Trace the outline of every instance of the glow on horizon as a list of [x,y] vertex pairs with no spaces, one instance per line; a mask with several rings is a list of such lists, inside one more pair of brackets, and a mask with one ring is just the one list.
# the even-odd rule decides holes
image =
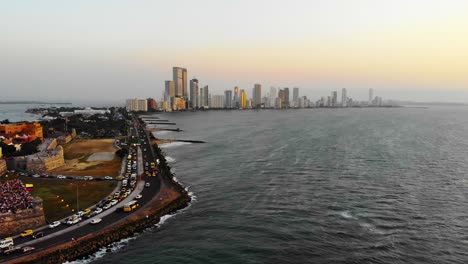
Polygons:
[[[210,84],[220,91],[238,85],[248,88],[258,81],[267,87],[271,85],[296,85],[308,88],[312,94],[314,87],[333,89],[340,86],[385,89],[391,94],[392,87],[416,90],[427,89],[432,90],[453,89],[468,92],[468,1],[376,1],[366,0],[346,1],[342,0],[320,1],[293,0],[289,1],[243,1],[229,2],[211,0],[170,2],[152,1],[57,1],[0,2],[0,33],[4,36],[0,46],[0,69],[6,70],[0,77],[9,86],[17,86],[26,90],[37,84],[46,86],[53,91],[58,91],[68,79],[43,81],[38,79],[44,69],[62,72],[77,84],[84,82],[92,92],[104,83],[111,86],[113,81],[100,80],[99,73],[86,80],[79,80],[87,70],[99,71],[99,67],[119,70],[114,73],[117,83],[132,83],[136,80],[141,79],[141,95],[151,91],[155,84],[171,78],[170,68],[176,64],[189,68],[189,77],[196,76],[205,84]],[[127,97],[130,91],[119,91],[116,95]],[[169,10],[180,10],[176,18]],[[9,76],[24,76],[20,81]],[[150,71],[159,73],[151,77]]]

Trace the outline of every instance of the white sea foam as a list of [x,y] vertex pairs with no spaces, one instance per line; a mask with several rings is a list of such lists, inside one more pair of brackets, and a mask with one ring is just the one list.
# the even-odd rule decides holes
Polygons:
[[160,148],[172,148],[181,146],[186,145],[192,144],[193,143],[185,142],[173,142],[169,143],[164,143],[159,145]]
[[339,213],[343,218],[350,219],[358,219],[352,215],[349,211],[343,211]]
[[166,156],[165,158],[168,163],[172,163],[176,161],[175,159],[169,156]]
[[373,225],[369,223],[360,223],[360,226],[367,230],[368,231],[375,234],[384,234],[386,233],[382,231],[377,228]]
[[153,132],[153,135],[158,136],[164,135],[168,134],[173,132],[172,131],[162,130],[163,131],[159,131]]
[[127,238],[121,240],[117,242],[111,244],[107,247],[103,247],[93,254],[83,259],[65,262],[64,264],[87,264],[99,259],[103,258],[107,253],[112,252],[116,252],[128,245],[130,241],[134,240],[138,234],[135,234],[134,236]]
[[170,215],[165,215],[161,217],[159,222],[156,224],[154,225],[157,227],[161,227],[161,225],[162,225],[169,219],[175,216],[177,214],[168,214]]

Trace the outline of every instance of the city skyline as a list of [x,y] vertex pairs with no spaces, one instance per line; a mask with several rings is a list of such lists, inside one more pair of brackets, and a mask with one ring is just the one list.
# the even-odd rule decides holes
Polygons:
[[[169,78],[173,64],[189,70],[186,80],[197,77],[214,92],[219,94],[235,85],[247,90],[256,83],[261,83],[265,90],[271,87],[300,87],[305,95],[313,99],[331,90],[352,89],[357,99],[365,100],[369,88],[378,89],[384,98],[400,100],[468,102],[467,49],[468,3],[461,1],[450,1],[442,3],[438,1],[373,1],[361,0],[356,2],[332,1],[323,2],[307,1],[291,1],[286,5],[275,0],[264,5],[262,1],[239,1],[227,4],[204,0],[196,2],[185,1],[173,25],[168,24],[172,13],[167,11],[179,7],[176,3],[137,2],[83,1],[79,3],[65,3],[60,1],[28,2],[7,2],[0,4],[0,32],[3,36],[0,52],[0,84],[2,88],[2,100],[28,99],[74,101],[93,101],[97,100],[118,102],[133,97],[160,96],[164,90],[163,81]],[[273,19],[286,14],[292,19]],[[245,21],[238,19],[240,15],[252,18]]]

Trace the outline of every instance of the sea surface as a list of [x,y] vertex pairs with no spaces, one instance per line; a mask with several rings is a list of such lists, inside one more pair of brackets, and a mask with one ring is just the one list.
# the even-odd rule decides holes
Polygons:
[[199,139],[207,144],[175,144],[163,146],[178,180],[194,194],[195,200],[189,208],[168,219],[158,228],[148,230],[112,253],[105,254],[92,263],[326,263],[468,263],[468,107],[433,107],[425,108],[322,109],[278,111],[219,111],[158,114],[162,118],[175,122],[185,132],[177,133],[161,133],[160,138]]
[[426,108],[316,109],[307,110],[221,111],[171,113],[155,115],[176,123],[184,132],[156,133],[161,138],[206,140],[206,144],[187,144],[177,143],[162,146],[177,178],[194,195],[194,200],[189,207],[171,217],[166,217],[160,225],[114,245],[112,252],[101,251],[93,258],[76,263],[201,263],[461,263],[468,263],[468,107],[431,107]]

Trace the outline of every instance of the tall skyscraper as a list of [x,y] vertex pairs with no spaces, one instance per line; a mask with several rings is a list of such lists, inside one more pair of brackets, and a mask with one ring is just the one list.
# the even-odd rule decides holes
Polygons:
[[195,109],[199,107],[198,104],[198,100],[199,84],[198,80],[194,78],[195,79],[190,80],[190,107],[193,109]]
[[229,109],[233,107],[232,96],[232,91],[230,90],[226,90],[225,93],[225,98],[224,107]]
[[299,107],[299,100],[298,102],[299,96],[299,88],[295,87],[293,89],[293,106],[295,107]]
[[244,89],[241,89],[240,92],[240,106],[242,109],[246,109],[247,105],[247,97],[246,93]]
[[225,102],[225,96],[223,95],[213,95],[211,98],[211,103],[210,108],[224,108]]
[[369,96],[368,105],[372,105],[372,101],[374,98],[374,92],[373,88],[370,88],[369,91]]
[[347,107],[347,100],[348,100],[347,96],[347,92],[346,88],[342,88],[342,95],[341,106],[343,107]]
[[262,95],[261,88],[261,84],[255,84],[253,90],[253,103],[252,107],[255,108],[256,108],[260,107],[261,103],[261,98],[262,100],[261,93]]
[[234,108],[238,108],[237,109],[241,107],[240,104],[240,91],[239,87],[235,86],[237,87],[234,87],[234,94],[233,103]]
[[174,102],[174,99],[176,95],[174,81],[168,80],[166,80],[165,83],[165,102],[166,100],[171,107],[171,109]]
[[173,67],[173,79],[175,87],[175,96],[178,97],[182,97],[186,99],[188,98],[187,87],[188,83],[187,74],[187,70],[184,68],[177,67]]
[[290,106],[290,97],[289,88],[284,88],[284,100],[285,100],[284,102],[284,106],[285,108],[289,108]]
[[331,105],[332,107],[336,107],[337,105],[337,91],[333,91],[331,97]]
[[275,87],[270,87],[270,96],[269,98],[270,102],[269,107],[276,107],[275,104],[276,106],[275,102],[276,103],[275,99],[277,98],[277,92]]
[[202,88],[200,88],[200,107],[209,107],[209,92],[208,85],[207,85]]

